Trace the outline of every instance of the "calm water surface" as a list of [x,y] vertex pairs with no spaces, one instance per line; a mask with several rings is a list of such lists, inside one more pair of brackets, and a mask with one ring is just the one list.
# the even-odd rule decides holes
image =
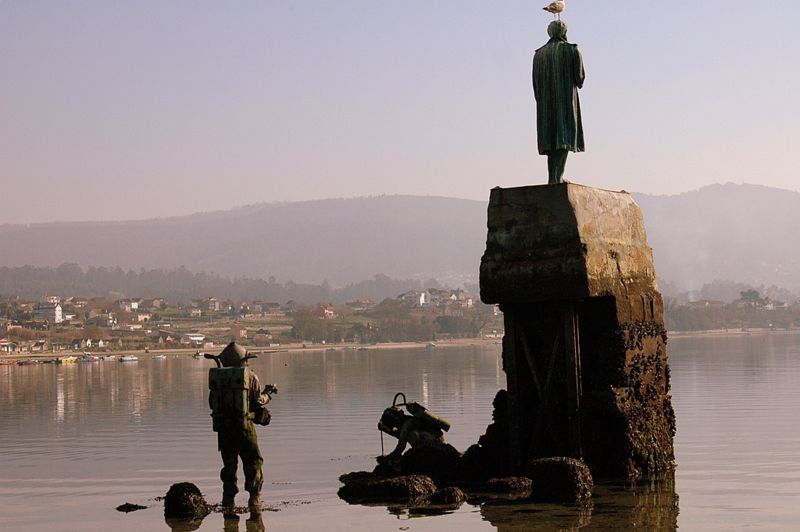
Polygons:
[[[406,350],[279,353],[252,362],[263,382],[275,382],[281,390],[272,405],[272,425],[258,429],[265,460],[264,502],[272,508],[262,516],[265,527],[272,530],[435,530],[668,529],[705,530],[719,529],[800,530],[800,387],[800,336],[677,339],[670,341],[674,404],[678,418],[676,451],[679,467],[675,486],[636,487],[599,486],[591,509],[536,505],[466,505],[452,514],[420,518],[401,508],[350,506],[336,498],[340,473],[372,468],[381,447],[376,422],[396,391],[404,391],[453,423],[447,440],[461,450],[475,442],[490,421],[492,397],[505,382],[498,346]],[[157,498],[174,482],[194,481],[212,503],[221,499],[220,460],[207,409],[207,373],[210,361],[171,357],[165,360],[140,359],[138,363],[103,362],[68,365],[0,367],[0,530],[169,530]],[[220,514],[210,514],[198,530],[247,530],[246,523],[225,522]],[[121,515],[114,508],[125,501],[149,506],[146,510]],[[240,493],[238,502],[244,505],[246,493]]]

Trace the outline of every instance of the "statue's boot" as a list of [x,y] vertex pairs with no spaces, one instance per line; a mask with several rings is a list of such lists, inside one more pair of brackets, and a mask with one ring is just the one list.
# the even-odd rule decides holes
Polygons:
[[262,502],[259,494],[251,494],[251,495],[248,501],[248,508],[251,513],[256,514],[260,514],[262,510]]
[[236,515],[235,510],[235,493],[232,494],[224,491],[223,497],[221,503],[221,507],[224,517],[228,518]]

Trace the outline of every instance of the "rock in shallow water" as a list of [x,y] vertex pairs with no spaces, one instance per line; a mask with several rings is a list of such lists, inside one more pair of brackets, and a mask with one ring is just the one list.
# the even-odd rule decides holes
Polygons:
[[528,476],[533,479],[533,492],[531,497],[534,501],[571,503],[585,501],[591,498],[593,486],[593,481],[591,473],[587,465],[581,461],[573,458],[563,457],[555,457],[533,460],[529,467]]
[[340,476],[340,480],[344,485],[337,494],[349,503],[374,503],[391,502],[414,503],[428,498],[437,491],[436,486],[431,478],[423,475],[409,475],[390,478],[381,477],[372,473],[364,472],[357,472]]
[[532,480],[526,477],[506,477],[502,478],[495,478],[491,479],[481,486],[482,491],[489,493],[514,495],[519,494],[530,493],[533,486]]
[[210,512],[210,507],[197,486],[189,482],[173,484],[169,489],[164,499],[164,511],[165,517],[174,518],[188,518],[203,517]]
[[448,487],[438,491],[429,498],[428,502],[433,505],[437,505],[458,507],[467,500],[467,495],[460,489],[456,487]]
[[127,502],[117,507],[116,506],[116,510],[122,512],[127,513],[138,510],[145,509],[148,507]]

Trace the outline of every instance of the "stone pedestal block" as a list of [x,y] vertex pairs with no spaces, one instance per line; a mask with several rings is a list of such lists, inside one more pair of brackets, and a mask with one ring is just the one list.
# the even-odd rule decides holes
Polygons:
[[658,291],[651,250],[647,242],[641,211],[628,193],[600,190],[571,183],[492,190],[489,204],[487,247],[481,263],[481,297],[485,303],[499,303],[504,313],[506,329],[503,348],[503,361],[508,380],[511,459],[514,469],[520,473],[532,459],[551,456],[571,456],[585,460],[596,477],[655,477],[672,470],[675,423],[669,392],[669,378],[662,298]]

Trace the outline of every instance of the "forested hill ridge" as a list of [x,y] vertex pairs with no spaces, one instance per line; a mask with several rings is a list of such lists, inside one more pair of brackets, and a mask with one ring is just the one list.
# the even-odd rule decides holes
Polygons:
[[[67,223],[0,226],[0,266],[57,266],[63,263],[131,269],[174,269],[183,266],[191,272],[212,272],[224,277],[247,277],[318,284],[327,279],[335,287],[370,279],[379,272],[396,279],[438,279],[454,287],[461,280],[475,282],[486,235],[486,202],[438,197],[382,196],[359,198],[261,204],[225,211],[142,221]],[[777,285],[797,291],[800,286],[800,193],[763,186],[724,184],[672,196],[633,195],[644,211],[649,241],[654,250],[657,271],[665,290],[695,290],[714,280],[723,279],[755,285]]]
[[260,204],[224,211],[169,218],[127,222],[53,223],[0,228],[0,266],[57,266],[63,263],[74,263],[83,266],[118,266],[124,269],[172,269],[182,266],[193,272],[208,272],[230,277],[242,276],[319,284],[324,279],[337,286],[363,281],[380,272],[394,278],[450,278],[454,281],[464,275],[475,278],[485,240],[486,206],[485,202],[436,197],[380,196],[349,199],[336,199],[287,203]]

